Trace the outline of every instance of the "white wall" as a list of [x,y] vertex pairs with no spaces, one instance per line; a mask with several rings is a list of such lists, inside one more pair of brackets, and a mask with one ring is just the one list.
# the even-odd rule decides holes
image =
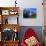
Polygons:
[[17,16],[9,16],[8,19],[8,24],[17,24]]
[[[44,1],[40,0],[23,0],[25,1],[21,2],[21,10],[20,14],[21,12],[20,16],[21,14],[20,18],[21,22],[20,20],[20,25],[25,26],[43,26],[43,16],[44,18],[43,13],[43,9],[42,2]],[[37,18],[35,19],[30,19],[32,18],[28,19],[24,19],[23,16],[23,8],[37,8]]]
[[11,7],[15,5],[14,1],[16,0],[0,0],[0,6],[3,7]]
[[[21,26],[43,26],[43,16],[44,18],[43,13],[43,8],[42,4],[43,0],[17,0],[18,5],[16,5],[20,7],[20,11],[19,22]],[[37,8],[37,18],[35,19],[30,19],[32,18],[28,19],[24,19],[23,16],[23,8]],[[6,0],[0,0],[0,6],[5,7],[3,6],[7,7],[10,6],[14,6],[15,5],[14,1],[16,0],[8,0],[10,1]]]

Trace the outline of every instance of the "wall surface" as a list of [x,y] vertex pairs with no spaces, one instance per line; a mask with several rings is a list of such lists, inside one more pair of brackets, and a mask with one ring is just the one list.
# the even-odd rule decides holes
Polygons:
[[3,7],[11,7],[15,5],[14,1],[16,0],[0,0],[0,6]]
[[[21,7],[20,10],[21,8],[20,14],[21,12],[20,17],[20,25],[23,26],[43,26],[43,19],[44,15],[43,14],[43,9],[42,2],[44,1],[40,0],[25,0],[21,3]],[[34,19],[29,18],[31,19],[24,19],[23,16],[23,9],[25,8],[37,8],[37,17]]]

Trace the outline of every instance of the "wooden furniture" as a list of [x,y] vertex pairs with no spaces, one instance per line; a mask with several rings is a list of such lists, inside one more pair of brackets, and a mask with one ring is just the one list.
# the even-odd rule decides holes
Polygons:
[[[0,46],[18,46],[19,40],[14,39],[16,40],[11,40],[13,39],[6,41],[8,40],[4,40],[2,36],[2,32],[6,32],[3,30],[7,30],[6,31],[10,29],[14,32],[15,32],[15,33],[19,31],[20,29],[18,18],[19,14],[18,9],[19,11],[19,7],[0,7],[0,21],[1,19],[0,24],[1,22],[0,27],[1,37]],[[15,23],[13,24],[9,24],[8,19],[9,16],[14,17],[12,16],[16,17],[17,16],[16,20],[17,19],[16,23],[17,22],[17,24]],[[8,34],[7,33],[7,35],[8,35]],[[14,35],[14,37],[15,37],[15,36]],[[3,39],[3,40],[2,41],[2,39]]]
[[0,40],[0,46],[2,46],[2,42]]
[[5,41],[4,43],[3,41],[3,46],[18,46],[18,41]]
[[[5,24],[7,23],[8,25],[8,16],[13,16],[11,17],[15,16],[13,17],[17,16],[17,22],[18,24],[18,19],[19,11],[18,13],[19,7],[0,7],[0,12],[1,24]],[[5,23],[3,23],[3,22],[4,22]]]
[[6,28],[12,29],[14,31],[15,28],[17,31],[17,33],[20,29],[20,28],[19,24],[14,25],[16,24],[0,24],[0,28],[1,32]]

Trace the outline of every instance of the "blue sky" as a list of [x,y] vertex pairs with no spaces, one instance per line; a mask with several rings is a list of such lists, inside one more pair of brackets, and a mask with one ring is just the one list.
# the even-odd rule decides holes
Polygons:
[[36,13],[37,11],[37,9],[35,8],[26,8],[23,10],[26,10],[26,12]]

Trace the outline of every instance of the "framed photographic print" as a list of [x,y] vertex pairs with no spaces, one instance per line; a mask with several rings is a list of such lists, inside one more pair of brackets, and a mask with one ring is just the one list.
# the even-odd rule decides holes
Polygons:
[[24,8],[23,13],[23,18],[36,18],[37,14],[37,9],[35,8]]
[[14,11],[13,13],[11,10],[10,15],[14,15]]
[[17,11],[15,10],[10,10],[9,13],[11,15],[16,15],[17,13]]
[[2,10],[2,15],[9,15],[9,10]]

